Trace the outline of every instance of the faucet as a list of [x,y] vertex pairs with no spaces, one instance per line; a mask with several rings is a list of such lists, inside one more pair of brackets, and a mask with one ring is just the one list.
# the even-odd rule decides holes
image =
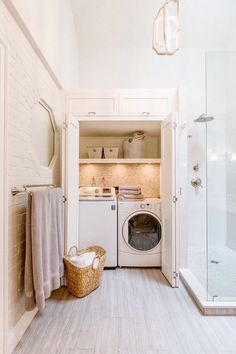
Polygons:
[[105,177],[102,177],[102,185],[104,188],[106,184]]
[[97,185],[96,184],[95,177],[92,177],[92,185],[93,187]]

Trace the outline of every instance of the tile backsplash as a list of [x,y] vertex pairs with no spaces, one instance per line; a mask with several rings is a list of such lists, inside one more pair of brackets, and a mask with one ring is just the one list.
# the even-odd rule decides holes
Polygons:
[[92,186],[94,177],[95,182],[97,186],[102,186],[104,182],[106,186],[136,185],[141,187],[144,197],[160,197],[160,164],[80,164],[80,186]]

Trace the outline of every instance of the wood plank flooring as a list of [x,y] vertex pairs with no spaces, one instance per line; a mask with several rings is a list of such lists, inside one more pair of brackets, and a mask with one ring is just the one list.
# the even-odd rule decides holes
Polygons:
[[104,270],[101,287],[83,299],[78,299],[69,294],[66,288],[62,288],[54,292],[52,296],[47,302],[46,308],[42,314],[38,314],[30,326],[13,354],[166,354],[236,354],[236,317],[206,317],[201,314],[182,285],[177,289],[172,289],[158,269],[129,269],[123,268],[114,270]]

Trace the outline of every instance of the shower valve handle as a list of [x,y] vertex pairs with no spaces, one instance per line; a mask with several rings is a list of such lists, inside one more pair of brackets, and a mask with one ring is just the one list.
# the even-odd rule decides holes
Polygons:
[[200,188],[198,187],[203,188],[202,184],[202,180],[198,177],[194,178],[191,180],[191,185],[195,188]]

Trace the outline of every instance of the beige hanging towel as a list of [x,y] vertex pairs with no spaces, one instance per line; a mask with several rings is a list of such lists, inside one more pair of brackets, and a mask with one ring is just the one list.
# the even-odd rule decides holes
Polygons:
[[45,306],[45,299],[49,298],[52,291],[60,287],[60,278],[64,275],[63,258],[64,228],[63,193],[61,188],[54,188],[52,189],[35,191],[28,195],[28,199],[26,215],[26,248],[25,271],[25,284],[26,306],[26,310],[30,311],[36,306],[41,312]]

